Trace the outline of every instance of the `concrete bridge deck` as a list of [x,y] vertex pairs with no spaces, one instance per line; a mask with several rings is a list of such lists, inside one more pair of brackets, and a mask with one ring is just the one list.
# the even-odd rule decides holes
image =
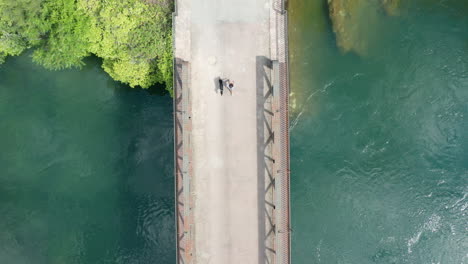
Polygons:
[[[289,91],[287,63],[287,15],[282,0],[177,0],[174,22],[175,66],[174,104],[175,124],[177,219],[177,237],[178,263],[224,263],[228,264],[273,263],[290,263],[289,186],[289,145],[287,101]],[[232,79],[236,83],[232,93],[226,89],[221,97],[217,81],[219,77]]]

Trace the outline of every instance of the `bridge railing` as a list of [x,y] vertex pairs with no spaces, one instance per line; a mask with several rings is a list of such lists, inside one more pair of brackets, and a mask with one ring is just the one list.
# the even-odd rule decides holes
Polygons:
[[274,8],[278,13],[276,22],[277,24],[277,38],[276,42],[277,54],[277,60],[273,64],[275,109],[276,120],[275,141],[277,154],[275,168],[275,193],[276,207],[275,211],[276,227],[276,234],[275,245],[276,257],[275,264],[291,264],[291,231],[290,208],[290,153],[289,130],[289,95],[290,91],[289,82],[289,57],[288,52],[289,48],[288,41],[288,14],[286,8],[286,0],[276,0]]
[[275,0],[273,3],[273,9],[283,14],[287,12],[287,0]]
[[177,0],[174,1],[174,11],[172,15],[172,36],[174,57],[173,62],[173,104],[174,126],[174,160],[175,182],[175,216],[176,238],[176,264],[189,264],[193,263],[194,255],[194,247],[193,238],[194,234],[193,211],[193,202],[190,193],[192,182],[192,164],[190,135],[191,131],[191,110],[189,102],[190,98],[189,88],[190,84],[189,82],[190,70],[189,63],[180,59],[175,56],[176,50],[176,29],[175,25],[178,12]]
[[193,242],[194,229],[193,216],[193,201],[190,195],[192,180],[192,164],[190,135],[192,126],[191,121],[191,111],[189,101],[190,96],[189,91],[189,63],[177,58],[174,61],[174,142],[175,190],[176,203],[175,205],[176,211],[176,233],[177,263],[182,263],[187,264],[192,263],[194,247]]

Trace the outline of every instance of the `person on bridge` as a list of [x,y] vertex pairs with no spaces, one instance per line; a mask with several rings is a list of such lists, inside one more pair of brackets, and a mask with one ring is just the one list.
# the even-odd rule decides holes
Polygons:
[[232,92],[234,88],[234,81],[232,81],[228,80],[227,82],[227,86],[229,90],[231,95],[232,95]]

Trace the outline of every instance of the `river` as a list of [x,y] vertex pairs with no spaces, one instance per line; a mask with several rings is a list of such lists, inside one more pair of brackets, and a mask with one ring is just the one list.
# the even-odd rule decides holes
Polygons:
[[468,6],[467,1],[419,1],[404,1],[398,16],[391,16],[380,13],[358,18],[365,20],[358,39],[366,44],[365,54],[343,53],[338,49],[328,14],[326,1],[290,1],[290,52],[292,97],[291,104],[291,158],[293,263],[351,263],[355,264],[378,263],[467,263],[468,233],[467,229],[468,181]]
[[45,70],[33,64],[29,55],[11,58],[0,69],[0,169],[0,264],[33,264],[156,263],[175,263],[174,215],[172,99],[168,96],[152,95],[145,91],[128,88],[113,81],[101,69],[97,60],[89,59],[84,69],[55,72]]
[[[418,263],[467,263],[468,147],[468,7],[460,1],[408,0],[396,17],[382,14],[369,16],[369,27],[361,31],[366,50],[359,54],[341,52],[337,47],[325,1],[290,1],[291,109],[291,154],[293,263]],[[130,89],[111,80],[100,68],[98,59],[89,59],[83,70],[47,71],[33,64],[28,55],[9,59],[0,68],[0,263],[16,264],[175,263],[174,221],[172,100],[167,96],[154,95],[140,89]]]

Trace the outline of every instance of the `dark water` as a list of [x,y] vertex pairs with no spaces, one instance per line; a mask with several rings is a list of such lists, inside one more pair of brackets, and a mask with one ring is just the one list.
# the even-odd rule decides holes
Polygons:
[[337,48],[326,9],[326,1],[290,1],[290,25],[292,97],[293,120],[291,129],[292,169],[293,263],[391,263],[448,264],[468,263],[468,1],[443,1],[406,1],[399,16],[391,17],[381,14],[371,21],[374,36],[367,55],[342,54]]
[[0,264],[23,264],[160,263],[175,263],[173,175],[172,102],[169,97],[152,96],[145,91],[131,90],[112,81],[100,68],[97,61],[90,60],[84,70],[52,72],[33,65],[29,57],[24,56],[10,59],[0,69]]

